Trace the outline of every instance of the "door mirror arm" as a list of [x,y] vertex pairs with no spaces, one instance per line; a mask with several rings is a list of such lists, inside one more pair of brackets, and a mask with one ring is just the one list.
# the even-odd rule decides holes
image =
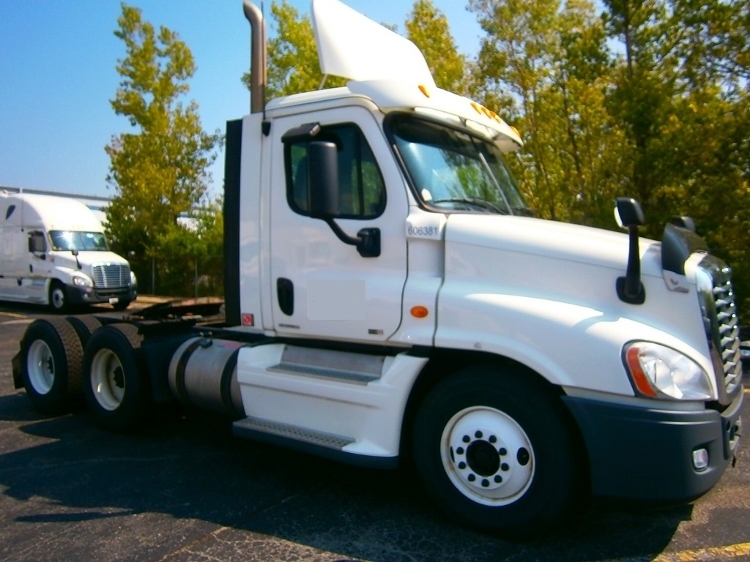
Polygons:
[[363,228],[358,232],[356,237],[351,236],[344,232],[338,224],[332,218],[328,217],[323,219],[328,225],[340,241],[346,244],[355,246],[357,250],[362,257],[379,257],[381,252],[380,235],[380,228]]

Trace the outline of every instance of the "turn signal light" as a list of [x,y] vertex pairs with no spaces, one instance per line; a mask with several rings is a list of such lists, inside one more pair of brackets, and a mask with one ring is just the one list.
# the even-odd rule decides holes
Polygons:
[[415,306],[410,309],[411,316],[419,319],[424,318],[428,316],[429,312],[427,308],[423,306]]

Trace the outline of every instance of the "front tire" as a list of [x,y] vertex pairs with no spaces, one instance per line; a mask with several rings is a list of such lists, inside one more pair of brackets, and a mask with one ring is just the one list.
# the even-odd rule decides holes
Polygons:
[[107,429],[120,432],[135,429],[144,421],[151,401],[149,382],[146,376],[141,351],[141,338],[136,327],[128,324],[111,324],[98,329],[91,337],[86,347],[84,355],[84,396],[98,424]]
[[50,285],[49,294],[49,305],[52,310],[57,313],[61,313],[65,311],[69,308],[67,294],[65,286],[59,281],[53,280]]
[[519,370],[507,370],[489,366],[468,368],[441,381],[430,393],[421,406],[413,426],[412,443],[415,466],[430,496],[447,515],[459,523],[514,539],[529,539],[541,534],[558,524],[585,497],[583,486],[585,470],[574,433],[570,428],[569,418],[561,401],[531,373]]
[[77,335],[72,326],[63,319],[58,318],[36,319],[30,324],[24,335],[21,345],[21,372],[23,385],[34,408],[43,413],[54,415],[66,413],[77,397],[80,401],[80,385],[83,351]]

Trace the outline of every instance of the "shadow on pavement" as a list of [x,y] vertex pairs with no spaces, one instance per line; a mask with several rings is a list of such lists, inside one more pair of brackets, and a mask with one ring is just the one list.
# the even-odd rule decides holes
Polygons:
[[[543,560],[590,560],[649,557],[667,546],[681,521],[691,519],[691,506],[644,515],[598,506],[568,528],[543,541],[531,544],[515,544],[462,529],[443,520],[423,495],[415,478],[408,471],[382,472],[346,466],[270,446],[232,438],[226,421],[203,415],[160,414],[147,432],[130,435],[110,434],[96,428],[87,411],[53,419],[36,416],[22,394],[0,397],[0,429],[7,422],[22,422],[16,435],[31,442],[12,451],[5,444],[0,455],[0,485],[3,495],[21,502],[4,502],[4,521],[53,527],[55,533],[85,524],[93,535],[127,527],[129,534],[140,536],[178,535],[181,542],[203,536],[219,525],[246,537],[247,532],[269,536],[327,551],[346,558],[375,560],[492,561],[513,558]],[[129,557],[134,560],[159,558],[155,551],[176,548],[174,536]],[[91,557],[96,541],[86,551],[72,545],[65,555]],[[0,531],[0,554],[3,548],[3,536]],[[178,525],[186,527],[176,534]]]

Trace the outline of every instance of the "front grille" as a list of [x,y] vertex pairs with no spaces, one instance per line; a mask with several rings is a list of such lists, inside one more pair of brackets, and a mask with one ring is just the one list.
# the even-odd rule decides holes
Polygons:
[[728,404],[741,387],[742,377],[742,369],[739,330],[739,325],[731,279],[731,269],[715,257],[708,255],[701,260],[697,272],[697,284],[704,324],[719,391],[719,401],[723,404]]
[[130,281],[130,270],[128,265],[112,264],[100,264],[93,266],[93,279],[95,287],[100,289],[128,287]]

